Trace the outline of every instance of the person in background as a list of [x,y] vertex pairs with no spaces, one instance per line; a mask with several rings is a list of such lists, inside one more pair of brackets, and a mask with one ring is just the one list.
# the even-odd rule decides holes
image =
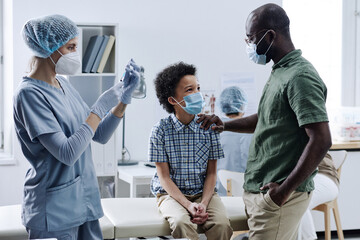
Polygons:
[[290,21],[285,11],[279,5],[269,3],[259,7],[250,13],[246,22],[246,49],[249,59],[257,64],[264,65],[272,60],[274,64],[268,80],[264,87],[257,113],[240,119],[235,119],[224,124],[219,117],[202,115],[198,120],[204,129],[208,129],[214,122],[212,129],[219,132],[228,131],[254,133],[250,148],[245,175],[244,191],[243,198],[248,216],[249,234],[249,239],[256,240],[293,240],[297,239],[300,221],[309,204],[314,186],[313,178],[316,174],[316,168],[322,160],[332,144],[325,103],[327,94],[326,86],[311,63],[301,56],[302,52],[294,47],[290,34]]
[[62,15],[50,15],[28,20],[23,27],[22,34],[25,42],[34,54],[29,75],[23,78],[14,94],[14,117],[16,133],[23,153],[30,165],[25,177],[22,211],[22,221],[28,233],[30,239],[54,238],[61,239],[103,239],[98,219],[103,216],[97,180],[92,157],[90,144],[91,140],[104,144],[109,140],[121,120],[126,107],[131,101],[131,95],[139,81],[139,67],[132,60],[126,67],[127,76],[123,82],[117,83],[100,96],[90,109],[66,78],[59,75],[72,75],[78,73],[81,64],[79,54],[77,50],[79,30],[74,22]]
[[200,124],[196,123],[197,118],[196,114],[200,113],[204,105],[204,100],[200,91],[200,86],[196,77],[196,67],[182,62],[169,66],[159,73],[155,80],[156,93],[160,103],[171,116],[163,119],[153,127],[150,138],[149,147],[149,162],[155,162],[156,172],[151,182],[151,191],[157,198],[158,207],[163,216],[169,223],[174,238],[185,238],[193,240],[199,240],[197,229],[202,228],[208,240],[229,240],[233,232],[226,214],[226,210],[220,198],[214,190],[216,182],[216,167],[217,159],[223,158],[224,154],[219,141],[219,135],[213,131],[201,129]]
[[211,114],[214,114],[215,110],[215,103],[216,99],[213,93],[210,98],[210,104],[211,110]]
[[[252,138],[252,134],[243,133],[227,132],[223,132],[220,136],[220,141],[226,157],[222,160],[217,162],[217,171],[222,169],[244,173],[245,172],[248,156],[250,143]],[[239,119],[243,117],[245,113],[248,101],[246,93],[240,88],[236,86],[232,86],[224,89],[220,94],[219,103],[221,111],[227,116],[221,119],[224,122],[235,119]],[[217,184],[218,194],[222,196],[226,196],[226,190],[218,179]]]
[[315,188],[312,195],[309,206],[302,218],[299,230],[299,236],[298,240],[313,240],[317,239],[317,236],[311,212],[313,208],[321,204],[334,200],[338,196],[339,192],[339,177],[333,161],[330,155],[327,153],[323,160],[320,163],[318,167],[318,172],[314,178],[314,184]]

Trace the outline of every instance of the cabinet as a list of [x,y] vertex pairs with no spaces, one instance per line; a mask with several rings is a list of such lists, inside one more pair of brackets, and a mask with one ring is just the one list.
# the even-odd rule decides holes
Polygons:
[[[109,88],[114,85],[115,81],[119,81],[117,65],[118,59],[117,52],[118,46],[117,48],[118,24],[96,24],[78,23],[79,30],[80,30],[78,42],[78,50],[81,55],[81,59],[84,54],[90,38],[95,35],[113,35],[115,38],[115,42],[111,50],[110,55],[105,66],[103,73],[81,73],[68,77],[71,84],[75,87],[89,107],[91,107],[102,93]],[[104,145],[92,142],[92,154],[97,176],[112,176],[116,177],[117,173],[116,147],[115,132],[114,134],[107,144]]]

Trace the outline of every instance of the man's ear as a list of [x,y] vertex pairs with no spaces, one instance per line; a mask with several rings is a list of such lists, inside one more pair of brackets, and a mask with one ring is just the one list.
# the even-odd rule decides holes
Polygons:
[[269,30],[268,34],[268,38],[270,44],[273,40],[275,43],[276,33],[275,31],[271,29],[272,30]]
[[174,97],[168,97],[168,102],[172,105],[176,105],[176,101],[172,98]]

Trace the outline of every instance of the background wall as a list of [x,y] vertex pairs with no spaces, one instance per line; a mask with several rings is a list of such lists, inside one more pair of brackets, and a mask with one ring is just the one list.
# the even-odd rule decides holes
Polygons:
[[[148,138],[151,128],[164,113],[159,107],[154,91],[153,80],[158,72],[171,63],[182,61],[196,65],[198,69],[198,77],[202,89],[220,89],[220,75],[225,72],[233,72],[254,73],[257,92],[256,99],[259,100],[263,86],[269,74],[272,63],[265,67],[251,63],[245,54],[245,22],[248,15],[255,8],[268,2],[264,0],[243,1],[233,0],[222,1],[208,0],[193,1],[189,0],[176,1],[160,0],[101,0],[74,1],[70,0],[57,1],[41,0],[24,1],[12,0],[12,32],[13,43],[4,46],[13,53],[13,69],[14,88],[16,88],[25,72],[31,53],[25,45],[20,35],[21,28],[28,19],[40,16],[58,13],[65,15],[76,22],[95,23],[119,23],[119,35],[117,39],[119,43],[119,69],[123,69],[130,58],[134,58],[137,62],[145,67],[145,76],[148,88],[148,97],[144,100],[134,100],[126,112],[127,121],[126,128],[126,145],[132,155],[132,159],[141,160],[147,160],[147,152]],[[14,139],[14,150],[17,163],[15,166],[0,166],[0,205],[15,204],[22,203],[22,187],[25,173],[29,165],[22,155],[17,139]],[[281,0],[271,1],[281,5]]]

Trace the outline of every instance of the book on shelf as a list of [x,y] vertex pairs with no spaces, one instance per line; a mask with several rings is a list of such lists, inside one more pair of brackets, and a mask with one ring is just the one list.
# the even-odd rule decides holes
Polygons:
[[104,34],[103,39],[98,52],[92,67],[90,71],[92,73],[96,73],[100,63],[100,61],[104,53],[106,47],[109,40],[109,36],[105,35]]
[[98,73],[102,73],[104,70],[104,68],[109,57],[113,46],[115,41],[115,37],[112,35],[110,35],[103,54],[102,55],[97,71]]
[[82,72],[85,73],[89,73],[91,70],[94,63],[99,50],[102,42],[103,40],[103,36],[97,35],[95,35],[90,38],[83,57],[82,64]]

